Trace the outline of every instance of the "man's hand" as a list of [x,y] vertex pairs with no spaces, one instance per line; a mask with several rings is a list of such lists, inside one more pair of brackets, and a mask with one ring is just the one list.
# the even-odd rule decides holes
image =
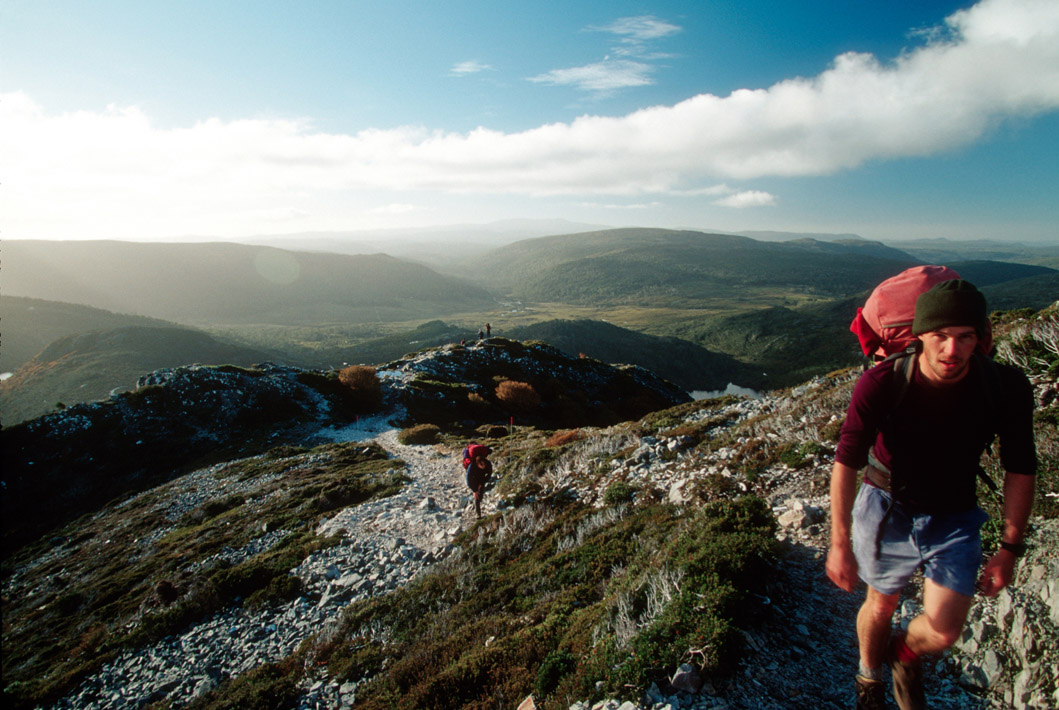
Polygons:
[[827,575],[837,586],[846,591],[853,591],[859,583],[857,563],[853,553],[850,539],[851,515],[855,496],[858,474],[857,470],[836,461],[833,466],[830,487],[831,529],[831,543],[826,562]]
[[1005,587],[1009,585],[1013,578],[1016,557],[1011,551],[1001,549],[989,559],[983,567],[979,580],[979,588],[983,595],[989,597],[994,597]]
[[857,571],[858,566],[849,543],[844,544],[832,544],[827,555],[826,566],[827,575],[837,586],[848,592],[854,591],[859,582]]

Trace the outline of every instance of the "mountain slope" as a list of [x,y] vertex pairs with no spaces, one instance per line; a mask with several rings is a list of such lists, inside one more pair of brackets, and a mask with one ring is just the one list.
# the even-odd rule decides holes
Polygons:
[[599,321],[585,320],[553,320],[511,329],[510,336],[520,340],[542,340],[572,354],[583,354],[606,362],[636,364],[688,390],[723,390],[730,382],[753,387],[760,384],[757,369],[740,362],[730,356],[709,351],[685,339],[647,335]]
[[174,326],[125,326],[109,330],[68,335],[53,342],[0,383],[0,412],[5,426],[39,416],[54,409],[59,402],[68,405],[108,398],[112,393],[134,389],[139,378],[158,369],[176,367],[190,363],[246,366],[271,359],[266,353],[221,341],[203,332]]
[[988,260],[1012,262],[1044,266],[1059,270],[1059,241],[1053,238],[1051,244],[1039,243],[1029,244],[1007,241],[973,240],[952,240],[943,238],[894,241],[892,245],[929,263],[945,264],[951,262],[971,260]]
[[761,242],[745,237],[656,229],[624,229],[526,240],[498,249],[474,262],[484,281],[517,297],[529,300],[585,304],[634,303],[645,305],[685,305],[723,302],[742,303],[768,296],[773,300],[783,296],[839,297],[860,291],[917,262],[914,258],[898,253],[887,259],[865,254],[859,246],[826,245],[811,241],[800,244]]
[[36,355],[49,344],[64,336],[92,331],[107,330],[125,326],[170,327],[176,325],[170,322],[139,316],[130,316],[81,305],[13,296],[4,293],[0,298],[0,321],[2,325],[3,342],[0,351],[0,371],[12,372]]
[[289,324],[401,320],[488,308],[493,302],[489,293],[468,281],[442,276],[423,266],[381,254],[357,256],[286,251],[274,248],[226,243],[162,244],[103,241],[71,242],[15,241],[5,242],[4,259],[5,293],[82,304],[113,311],[152,316],[187,324],[226,323],[266,323]]

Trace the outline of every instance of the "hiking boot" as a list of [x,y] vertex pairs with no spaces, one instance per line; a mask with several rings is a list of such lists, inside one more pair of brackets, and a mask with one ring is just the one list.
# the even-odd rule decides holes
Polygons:
[[917,660],[908,664],[897,659],[896,646],[904,641],[904,635],[899,635],[894,638],[890,646],[888,656],[888,664],[891,670],[893,682],[893,694],[900,710],[926,710],[926,705],[923,678],[922,660]]
[[856,710],[886,710],[885,692],[883,682],[878,680],[872,680],[859,675],[855,678],[856,704]]

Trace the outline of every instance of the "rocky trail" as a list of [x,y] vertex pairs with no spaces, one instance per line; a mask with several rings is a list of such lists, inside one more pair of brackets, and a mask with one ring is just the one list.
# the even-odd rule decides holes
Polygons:
[[[474,523],[474,512],[455,453],[432,446],[404,446],[382,419],[361,422],[355,429],[323,432],[332,441],[374,441],[406,465],[407,484],[396,495],[339,511],[317,527],[318,535],[342,535],[342,543],[312,555],[291,572],[303,580],[305,592],[295,600],[279,607],[229,609],[153,646],[125,653],[88,678],[54,708],[137,708],[164,699],[177,709],[223,682],[260,664],[288,657],[304,639],[334,627],[343,608],[351,602],[397,588],[451,552],[453,537]],[[747,652],[736,674],[701,685],[676,678],[664,691],[653,685],[638,703],[612,701],[573,703],[571,710],[602,708],[627,710],[853,708],[852,675],[857,665],[853,621],[863,594],[844,594],[825,578],[827,496],[812,495],[812,481],[827,465],[822,461],[812,469],[772,471],[769,498],[781,524],[782,555],[755,624],[744,632]],[[1018,585],[997,599],[976,604],[970,628],[954,654],[940,660],[929,676],[929,707],[958,709],[1059,707],[1054,681],[1059,648],[1059,564],[1056,560],[1057,526],[1041,523],[1033,553],[1020,565]],[[659,452],[680,446],[646,439],[614,475],[651,481],[677,496],[686,481],[724,466],[724,460],[705,461],[690,452],[662,458]],[[357,685],[318,676],[305,682],[298,709],[354,707]],[[253,555],[282,539],[285,531],[266,531],[246,549],[225,551],[233,562]],[[208,469],[186,476],[179,487],[185,497],[202,488],[193,505],[210,494]],[[498,499],[487,494],[482,514],[490,515],[498,511]],[[911,599],[900,607],[903,622],[916,613]],[[748,411],[763,405],[748,401],[740,405]]]

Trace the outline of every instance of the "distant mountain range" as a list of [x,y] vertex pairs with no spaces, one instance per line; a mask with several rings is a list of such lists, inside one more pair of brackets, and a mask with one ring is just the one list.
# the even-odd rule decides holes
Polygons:
[[[8,241],[4,244],[3,344],[0,371],[15,373],[0,385],[0,419],[6,425],[50,411],[58,405],[94,400],[131,388],[139,377],[155,369],[192,363],[246,365],[266,361],[316,368],[340,367],[345,363],[385,363],[420,349],[474,338],[478,327],[491,319],[505,337],[545,341],[571,354],[582,353],[605,362],[639,364],[686,389],[723,389],[729,382],[758,389],[779,388],[858,361],[860,353],[847,325],[872,286],[920,259],[910,252],[847,234],[828,240],[802,235],[785,242],[764,242],[744,236],[655,229],[617,229],[523,239],[467,258],[458,268],[461,277],[443,275],[425,265],[383,254],[353,255],[301,252],[243,244]],[[1059,295],[1059,271],[1030,261],[1048,261],[1059,249],[1011,247],[1007,253],[1021,261],[945,260],[984,290],[993,309],[1043,308]],[[541,223],[505,225],[507,235],[542,227]],[[988,247],[972,243],[972,255]],[[566,223],[551,227],[591,227]]]
[[[740,236],[656,229],[623,229],[529,239],[497,249],[474,261],[475,269],[493,289],[503,290],[511,297],[543,302],[552,301],[592,305],[629,303],[660,307],[699,307],[727,302],[775,304],[789,298],[793,304],[806,299],[837,298],[868,290],[885,278],[921,261],[913,256],[878,243],[859,240],[828,242],[806,239],[789,242],[763,242]],[[985,263],[966,265],[982,285],[1051,272],[1045,267],[1016,264],[992,265]]]
[[58,242],[19,240],[4,243],[4,294],[82,304],[117,312],[161,318],[186,324],[258,323],[291,324],[342,322],[385,322],[430,317],[453,312],[482,310],[494,303],[490,293],[470,281],[443,276],[423,266],[382,254],[354,256],[301,252],[229,243],[165,244],[100,241]]
[[898,254],[886,259],[863,253],[859,247],[823,248],[816,241],[797,244],[763,242],[740,236],[650,229],[624,229],[525,240],[493,251],[474,262],[477,269],[494,289],[506,289],[512,297],[535,301],[556,301],[580,304],[621,303],[656,306],[678,306],[736,300],[750,302],[764,295],[772,299],[799,294],[833,297],[858,291],[917,262],[913,257]]

